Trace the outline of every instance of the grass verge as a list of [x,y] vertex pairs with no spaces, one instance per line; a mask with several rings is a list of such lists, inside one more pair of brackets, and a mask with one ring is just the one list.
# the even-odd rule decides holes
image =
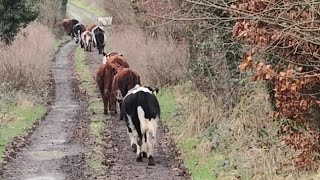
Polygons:
[[217,99],[211,98],[198,91],[191,82],[177,85],[162,89],[158,96],[161,108],[163,121],[168,127],[172,136],[176,143],[186,167],[188,168],[194,180],[237,179],[293,179],[305,177],[305,174],[297,174],[292,160],[296,154],[286,146],[283,146],[277,133],[279,128],[278,122],[272,121],[271,110],[268,98],[265,92],[264,85],[260,83],[252,83],[245,86],[239,90],[242,95],[240,100],[227,116],[223,107]]
[[103,106],[101,106],[100,100],[97,98],[96,87],[95,83],[92,78],[90,72],[89,67],[86,63],[86,55],[84,51],[79,46],[75,52],[75,69],[78,76],[80,80],[80,91],[85,92],[88,97],[90,116],[89,134],[94,143],[94,145],[91,153],[86,161],[90,168],[92,173],[96,175],[102,172],[102,167],[103,167],[102,163],[104,159],[103,152],[103,132],[106,126],[105,121],[105,117],[100,115],[103,114]]
[[216,155],[199,153],[201,150],[199,146],[200,140],[198,137],[185,137],[181,140],[179,137],[184,129],[185,128],[182,122],[179,118],[179,114],[181,114],[181,105],[180,108],[177,101],[175,98],[172,88],[166,88],[161,90],[161,91],[158,95],[158,99],[161,107],[162,119],[169,128],[171,133],[177,144],[177,146],[185,163],[185,165],[192,175],[193,180],[210,180],[215,179],[212,172],[213,166],[216,162]]
[[45,115],[46,111],[46,106],[38,104],[32,99],[37,99],[29,95],[18,92],[10,93],[7,91],[2,91],[0,94],[0,164],[2,164],[3,159],[6,146],[11,143],[14,138],[18,136],[23,136],[30,129],[31,129],[34,123]]
[[103,8],[96,7],[92,5],[88,1],[84,0],[69,0],[69,3],[71,3],[76,6],[88,12],[89,12],[98,17],[105,16],[106,16],[106,14]]

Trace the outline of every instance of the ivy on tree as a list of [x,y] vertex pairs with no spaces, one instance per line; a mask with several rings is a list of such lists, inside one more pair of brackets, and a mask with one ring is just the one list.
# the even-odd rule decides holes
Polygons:
[[21,27],[26,27],[26,25],[37,18],[38,13],[33,7],[29,0],[0,0],[0,36],[1,40],[5,42],[6,44],[10,44],[14,39],[15,36],[19,31]]

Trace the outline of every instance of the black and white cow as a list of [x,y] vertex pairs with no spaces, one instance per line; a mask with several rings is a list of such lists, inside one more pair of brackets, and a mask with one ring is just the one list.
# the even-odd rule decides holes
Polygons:
[[81,34],[86,30],[84,25],[82,24],[78,24],[80,23],[76,24],[73,28],[73,36],[75,40],[76,44],[80,42],[81,46],[81,48],[84,48],[84,42],[82,42],[81,38]]
[[97,26],[96,27],[92,29],[93,39],[93,44],[94,48],[96,46],[99,52],[99,54],[102,54],[105,46],[106,36],[106,35],[104,31],[101,27]]
[[136,161],[142,162],[143,157],[148,157],[148,165],[155,165],[154,156],[154,149],[156,142],[158,123],[160,120],[160,108],[159,103],[155,95],[158,91],[158,89],[154,90],[152,88],[144,86],[137,85],[129,91],[123,100],[120,114],[124,117],[127,127],[127,131],[129,135],[130,139],[130,143],[133,149],[137,154]]

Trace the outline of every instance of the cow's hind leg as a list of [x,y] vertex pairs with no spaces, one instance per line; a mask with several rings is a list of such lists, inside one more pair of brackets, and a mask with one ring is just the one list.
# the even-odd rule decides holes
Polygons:
[[149,159],[148,165],[155,165],[154,156],[154,150],[156,142],[156,136],[158,124],[158,118],[154,119],[152,119],[149,121],[148,122],[147,140],[147,149],[148,161]]
[[141,149],[142,151],[143,139],[143,138],[138,136],[137,145],[138,143],[137,148],[137,156],[136,161],[141,162],[143,161],[142,153]]
[[137,151],[137,144],[138,146],[137,140],[138,136],[137,132],[134,127],[132,121],[131,117],[127,115],[126,116],[124,115],[127,127],[127,132],[129,136],[130,140],[130,146],[131,146],[134,153],[138,152]]
[[132,129],[129,127],[127,127],[127,132],[129,136],[130,140],[130,145],[132,148],[132,150],[135,154],[137,151],[137,140]]
[[149,157],[147,155],[147,134],[145,134],[143,135],[142,144],[142,151],[141,149],[143,157],[145,158]]
[[108,113],[108,108],[110,96],[108,90],[105,90],[103,97],[104,109],[104,114],[107,115]]

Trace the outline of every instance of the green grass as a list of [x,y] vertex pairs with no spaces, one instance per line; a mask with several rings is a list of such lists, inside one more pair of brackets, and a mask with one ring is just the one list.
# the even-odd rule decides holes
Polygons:
[[171,133],[172,133],[182,157],[187,168],[191,172],[193,180],[212,180],[216,179],[213,174],[213,170],[219,157],[217,155],[201,151],[201,147],[199,147],[200,141],[197,137],[185,137],[181,140],[178,140],[178,136],[184,131],[185,126],[181,125],[183,123],[180,116],[173,116],[178,110],[179,108],[172,90],[173,89],[162,89],[158,96],[159,104],[160,102],[162,120],[169,128]]
[[96,85],[91,76],[90,70],[88,65],[87,65],[85,60],[86,56],[85,52],[78,46],[75,53],[75,66],[76,72],[79,77],[81,82],[80,87],[81,91],[85,91],[89,98],[89,111],[91,112],[89,129],[89,133],[95,144],[93,148],[92,153],[87,160],[87,162],[93,174],[99,174],[102,170],[102,162],[104,161],[103,150],[102,144],[104,143],[102,139],[103,137],[103,132],[106,127],[105,115],[103,117],[103,106],[99,100],[95,91]]
[[61,37],[63,38],[55,39],[53,46],[54,52],[57,52],[58,51],[60,46],[70,40],[70,36],[63,35],[65,36]]
[[[3,155],[5,151],[6,146],[16,137],[21,135],[25,135],[28,129],[32,127],[35,122],[45,115],[46,111],[46,107],[41,105],[36,105],[32,103],[18,103],[16,98],[14,96],[8,100],[0,100],[0,121],[1,125],[0,130],[0,164],[3,159]],[[21,97],[23,101],[28,102],[28,97]],[[6,114],[5,116],[4,118],[4,114]],[[12,95],[15,96],[15,94]]]
[[71,3],[76,6],[80,8],[85,10],[85,11],[89,12],[98,17],[105,16],[106,16],[106,14],[103,8],[97,7],[95,7],[89,3],[87,2],[89,1],[83,0],[69,0],[69,3]]

